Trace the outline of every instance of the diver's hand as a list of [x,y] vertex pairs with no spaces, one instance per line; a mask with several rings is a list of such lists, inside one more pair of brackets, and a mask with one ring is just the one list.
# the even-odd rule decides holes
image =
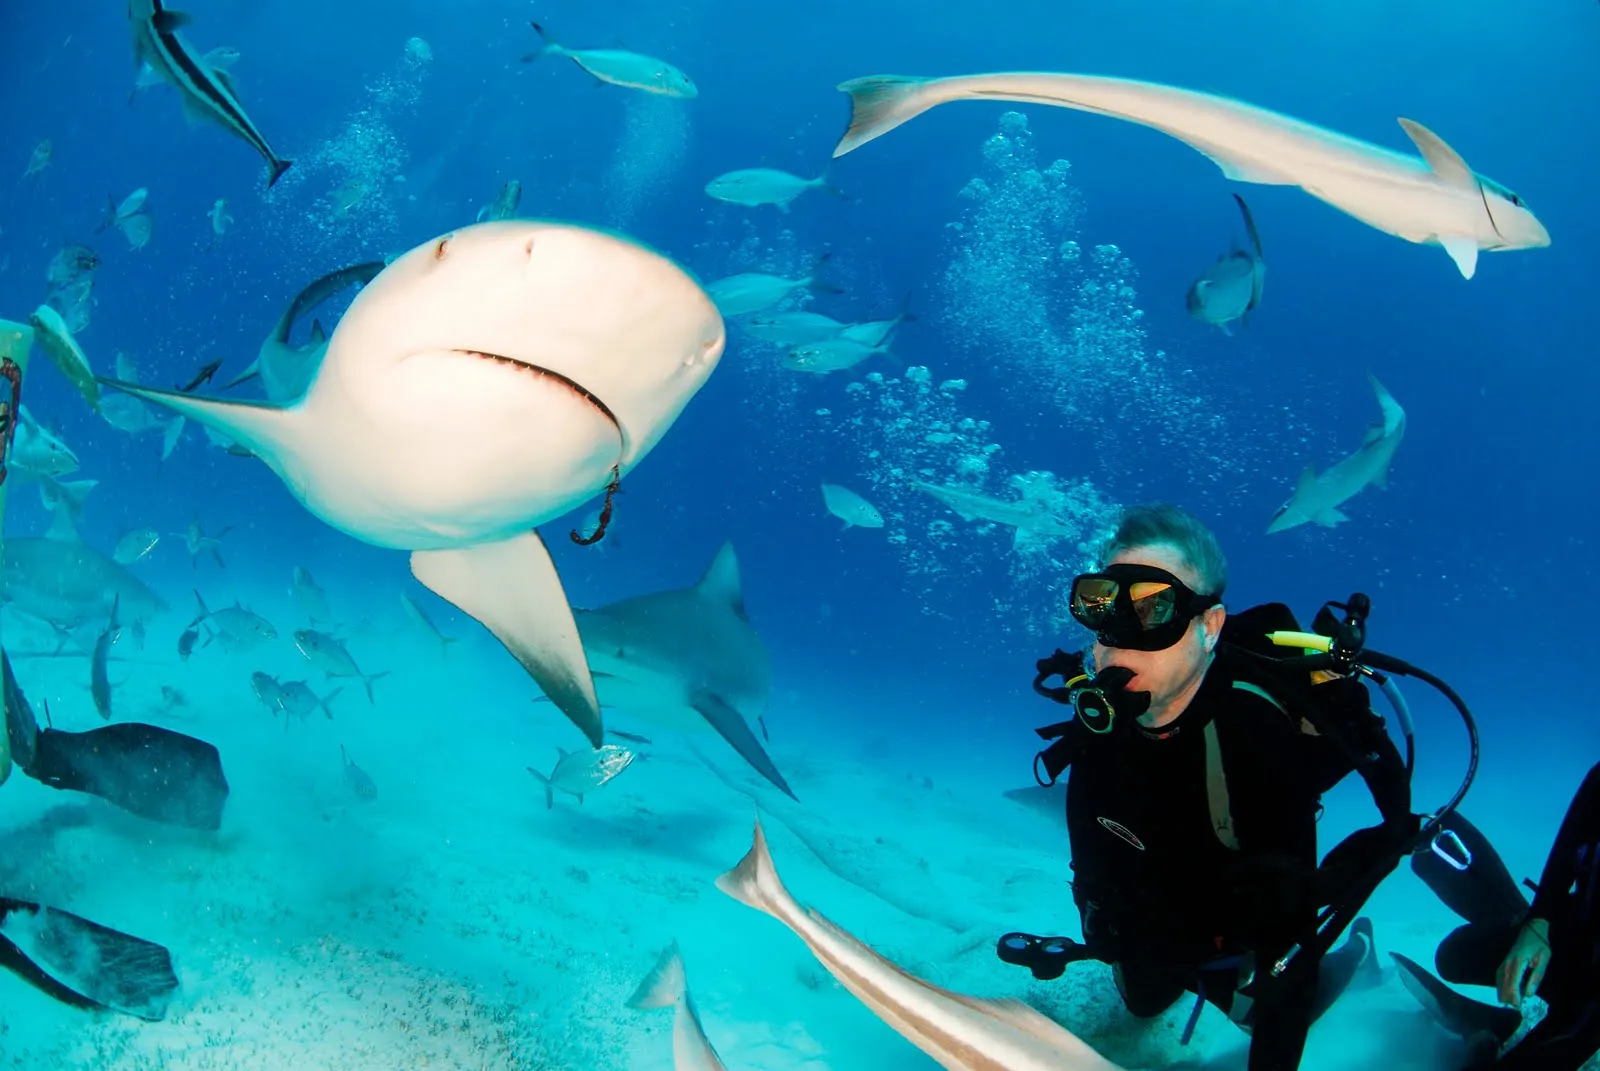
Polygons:
[[1546,973],[1551,952],[1549,940],[1549,921],[1541,918],[1531,918],[1521,928],[1511,950],[1501,965],[1497,974],[1499,999],[1503,1003],[1520,1009],[1523,999],[1536,993]]

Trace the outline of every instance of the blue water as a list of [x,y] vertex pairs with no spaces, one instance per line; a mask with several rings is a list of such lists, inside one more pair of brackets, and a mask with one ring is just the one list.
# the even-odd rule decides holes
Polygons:
[[[172,387],[220,356],[219,382],[241,371],[293,294],[325,271],[402,252],[470,221],[511,177],[523,183],[520,213],[619,229],[670,255],[704,282],[752,269],[799,277],[824,250],[832,286],[802,304],[849,322],[913,311],[885,358],[822,378],[794,374],[734,324],[721,366],[619,496],[613,533],[590,549],[559,536],[591,515],[594,503],[545,529],[574,606],[691,584],[725,539],[737,549],[749,615],[773,657],[772,754],[809,784],[802,816],[918,902],[953,895],[960,926],[1073,932],[1063,830],[999,795],[1028,783],[1034,726],[1056,718],[1028,688],[1035,658],[1087,639],[1063,614],[1062,594],[1119,504],[1171,500],[1213,525],[1231,560],[1230,606],[1280,599],[1302,616],[1358,590],[1373,596],[1371,643],[1449,679],[1478,713],[1483,764],[1464,809],[1498,840],[1515,875],[1536,874],[1569,795],[1600,749],[1586,669],[1593,664],[1595,315],[1600,12],[1581,2],[1525,9],[1478,3],[1012,5],[994,12],[893,1],[533,9],[502,3],[343,5],[196,3],[190,40],[240,49],[234,80],[252,118],[293,168],[268,192],[260,158],[218,128],[186,126],[172,89],[130,90],[134,67],[119,5],[70,0],[0,11],[0,316],[21,321],[47,296],[46,267],[65,243],[86,242],[103,257],[80,342],[102,375],[126,352],[149,383]],[[173,1017],[149,1027],[60,1008],[0,974],[0,1067],[382,1067],[409,1053],[464,1067],[670,1066],[666,1019],[620,1006],[661,945],[678,936],[708,1029],[729,1067],[932,1067],[816,971],[796,941],[710,887],[747,847],[749,808],[660,730],[663,753],[583,804],[548,812],[520,768],[582,743],[489,635],[411,581],[401,554],[363,545],[312,518],[259,462],[222,453],[191,426],[174,452],[106,425],[36,353],[26,401],[97,479],[80,530],[103,550],[136,525],[165,533],[140,575],[173,606],[114,675],[130,713],[217,742],[235,791],[217,838],[176,837],[100,807],[50,851],[47,879],[0,851],[0,875],[174,948],[185,989]],[[1442,251],[1382,235],[1292,187],[1236,185],[1190,148],[1152,131],[1073,111],[985,102],[942,107],[831,165],[843,198],[808,192],[786,214],[714,202],[701,188],[720,172],[759,165],[818,175],[847,120],[838,81],[873,73],[947,74],[1060,69],[1140,78],[1232,96],[1406,152],[1396,115],[1417,119],[1532,206],[1553,236],[1549,249],[1484,255],[1469,282]],[[1167,1066],[1182,1055],[1167,1034],[1130,1043],[1104,977],[1051,991],[951,945],[953,929],[889,908],[775,836],[779,862],[801,897],[956,990],[1034,1000],[1131,1066]],[[255,669],[323,684],[292,646],[294,566],[318,577],[364,670],[388,672],[371,705],[349,688],[334,725],[274,726],[249,689]],[[1368,489],[1345,505],[1349,524],[1263,534],[1303,468],[1345,457],[1377,415],[1366,371],[1404,405],[1409,423],[1386,490]],[[954,481],[961,471],[1001,499],[1018,473],[1073,496],[1075,536],[1019,553],[1007,530],[962,522],[905,483]],[[1263,306],[1230,338],[1184,314],[1184,289],[1241,232],[1233,191],[1250,200],[1269,263]],[[1370,1067],[1358,1036],[1406,1037],[1420,1066],[1443,1066],[1449,1052],[1394,984],[1314,1039],[1306,1067]],[[601,85],[566,60],[517,61],[535,47],[530,15],[564,43],[659,54],[694,77],[700,97],[680,102]],[[277,623],[278,640],[250,653],[174,655],[196,587],[214,607],[238,599]],[[1417,683],[1419,807],[1447,799],[1467,760],[1457,716]],[[1373,902],[1379,930],[1424,961],[1451,919],[1403,872]],[[96,726],[83,657],[19,659],[21,682],[66,727]],[[467,1036],[440,1008],[447,992],[497,1030],[492,1057],[411,1040],[418,1017]],[[106,204],[143,185],[156,231],[144,249],[97,227]],[[885,528],[845,530],[822,509],[821,482],[852,486],[886,514]],[[13,778],[0,829],[32,829],[62,798]],[[37,534],[49,520],[29,484],[12,484],[6,534]],[[446,660],[396,605],[404,589],[462,644]],[[339,781],[340,742],[372,772],[383,794],[365,807]],[[183,554],[178,534],[194,519],[223,536],[224,568]],[[1241,1037],[1218,1018],[1200,1037],[1222,1066],[1242,1065]],[[1364,822],[1362,793],[1346,786],[1330,799],[1328,834]],[[394,968],[387,997],[330,982],[340,969],[374,980]],[[870,847],[879,837],[924,858],[904,873]],[[8,650],[49,641],[6,613]],[[214,241],[206,212],[222,197],[235,223]],[[188,713],[162,709],[161,684],[185,691]],[[20,179],[43,138],[54,151],[40,174]],[[267,1007],[292,1029],[244,1026]]]

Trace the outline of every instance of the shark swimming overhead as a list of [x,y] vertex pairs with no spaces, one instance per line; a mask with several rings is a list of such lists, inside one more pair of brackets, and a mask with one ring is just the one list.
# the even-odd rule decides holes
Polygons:
[[1313,465],[1306,467],[1292,496],[1274,517],[1267,530],[1268,535],[1311,522],[1331,528],[1349,519],[1338,507],[1370,484],[1386,489],[1388,468],[1403,437],[1406,424],[1406,413],[1376,378],[1369,374],[1368,378],[1376,394],[1382,416],[1381,422],[1369,427],[1363,445],[1353,454],[1318,475]]
[[698,583],[690,588],[644,594],[595,609],[576,611],[577,624],[601,703],[671,728],[696,730],[713,727],[748,763],[786,794],[794,795],[749,725],[763,716],[770,692],[770,658],[745,612],[738,564],[731,544],[724,544]]
[[[110,385],[194,419],[264,460],[313,515],[374,546],[412,550],[412,572],[422,583],[488,627],[596,747],[604,743],[598,701],[562,584],[537,528],[603,493],[609,501],[623,477],[651,451],[713,371],[724,349],[724,323],[704,291],[674,262],[619,235],[567,224],[522,220],[476,224],[439,237],[397,258],[359,294],[335,330],[320,368],[303,398],[285,407],[199,397],[108,380]],[[606,510],[597,533],[574,541],[590,543],[604,535]]]
[[929,78],[884,75],[853,79],[838,86],[851,97],[851,124],[833,153],[837,158],[940,104],[961,100],[996,100],[1045,104],[1110,116],[1165,132],[1208,156],[1233,181],[1295,186],[1379,230],[1413,243],[1439,245],[1449,254],[1464,277],[1473,277],[1479,252],[1547,247],[1550,235],[1517,194],[1475,171],[1437,135],[1407,118],[1398,121],[1421,157],[1399,152],[1246,103],[1219,96],[1139,80],[1076,74],[1027,72]]

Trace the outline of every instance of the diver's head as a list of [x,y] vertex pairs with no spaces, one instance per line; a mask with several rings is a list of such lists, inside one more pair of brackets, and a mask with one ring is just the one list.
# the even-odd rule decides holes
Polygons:
[[1227,564],[1214,534],[1195,518],[1174,506],[1135,506],[1125,511],[1101,556],[1101,571],[1076,578],[1070,603],[1074,617],[1095,632],[1094,659],[1097,672],[1116,665],[1135,675],[1126,685],[1127,691],[1151,693],[1150,712],[1141,720],[1158,726],[1177,716],[1206,671],[1227,614],[1220,603],[1227,579]]

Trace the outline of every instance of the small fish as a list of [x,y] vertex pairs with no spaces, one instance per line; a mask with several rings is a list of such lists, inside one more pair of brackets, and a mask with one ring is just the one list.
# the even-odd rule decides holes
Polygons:
[[725,1071],[725,1066],[707,1038],[687,984],[685,972],[678,945],[675,940],[661,954],[655,966],[639,985],[627,1002],[630,1007],[637,1009],[673,1007],[675,1011],[673,1034],[673,1071]]
[[334,716],[329,704],[343,691],[342,687],[332,689],[326,697],[318,697],[306,681],[287,681],[281,683],[281,704],[286,713],[291,714],[303,720],[319,710],[324,713],[327,719],[332,720]]
[[553,809],[555,789],[576,796],[581,804],[584,795],[605,785],[627,768],[635,759],[635,754],[624,746],[607,744],[593,750],[570,753],[558,747],[558,760],[551,774],[547,776],[531,767],[526,768],[545,788],[548,809]]
[[797,346],[820,341],[838,336],[848,326],[830,317],[809,311],[790,311],[764,314],[750,317],[741,323],[745,331],[759,340],[783,346]]
[[308,570],[300,566],[294,566],[291,591],[303,613],[313,622],[332,620],[325,593],[318,585]]
[[154,221],[150,214],[141,212],[118,221],[117,227],[123,234],[132,249],[143,249],[153,237]]
[[170,685],[161,685],[161,694],[165,712],[172,712],[182,708],[187,708],[191,705],[185,694],[178,689]]
[[369,675],[361,671],[343,644],[335,638],[325,633],[310,629],[294,632],[296,648],[317,668],[330,677],[355,677],[363,682],[370,703],[375,703],[372,686],[374,681],[388,675],[389,670]]
[[96,229],[96,234],[118,225],[121,221],[139,213],[148,197],[148,188],[142,187],[126,196],[120,204],[113,197],[108,195],[106,216]]
[[220,539],[231,530],[231,525],[225,527],[214,535],[206,535],[200,522],[197,518],[190,523],[185,532],[181,534],[187,551],[191,557],[192,567],[197,568],[200,555],[208,549],[220,568],[226,568],[225,563],[220,553]]
[[1248,329],[1250,314],[1258,307],[1261,300],[1265,269],[1260,238],[1249,209],[1242,197],[1233,194],[1242,214],[1250,244],[1248,251],[1233,247],[1192,283],[1186,295],[1186,307],[1190,317],[1217,327],[1231,337],[1229,324],[1236,321]]
[[100,395],[98,384],[86,355],[59,313],[48,305],[40,305],[30,317],[30,325],[35,329],[37,341],[58,368],[89,402],[91,407],[97,409]]
[[284,693],[281,684],[272,676],[262,671],[255,671],[251,677],[252,690],[259,700],[275,715],[284,709]]
[[23,181],[29,179],[43,171],[51,161],[53,153],[53,145],[50,139],[45,138],[34,149],[22,177]]
[[181,393],[188,393],[192,392],[202,385],[210,382],[220,368],[223,362],[223,358],[217,358],[203,366],[187,384],[175,388]]
[[224,235],[234,222],[234,217],[229,213],[226,200],[218,198],[214,203],[208,214],[213,236],[213,243]]
[[349,211],[364,200],[373,190],[373,184],[369,181],[361,179],[352,179],[334,190],[329,196],[333,214],[341,215]]
[[876,355],[890,353],[888,345],[868,346],[842,336],[804,345],[793,350],[779,362],[785,370],[823,375],[836,371],[849,369]]
[[275,639],[278,635],[274,626],[264,618],[246,609],[238,601],[233,605],[214,612],[208,608],[198,590],[194,592],[200,613],[188,625],[191,630],[205,622],[217,631],[206,640],[219,639],[226,650],[247,648]]
[[96,709],[103,720],[110,721],[112,714],[112,697],[107,665],[111,645],[115,642],[119,628],[118,613],[120,595],[114,596],[108,626],[97,640],[91,661],[91,692]]
[[358,798],[368,801],[378,799],[378,788],[372,778],[349,758],[343,745],[341,743],[341,753],[345,783]]
[[442,653],[447,655],[449,646],[458,642],[458,638],[443,635],[423,610],[404,592],[400,592],[400,598],[403,608],[409,617],[440,643]]
[[609,735],[638,744],[649,745],[653,743],[651,739],[642,735],[620,730],[607,730]]
[[865,322],[847,325],[839,333],[840,337],[869,347],[877,347],[886,343],[891,334],[904,323],[916,320],[916,316],[909,311],[910,303],[910,294],[902,304],[900,312],[892,319]]
[[188,15],[165,9],[162,0],[129,0],[128,13],[132,28],[136,61],[149,66],[160,79],[174,86],[179,92],[186,114],[214,121],[246,142],[264,158],[270,167],[269,189],[292,164],[292,160],[278,157],[245,111],[235,94],[231,78],[223,67],[208,65],[178,31],[191,20]]
[[193,651],[194,646],[198,639],[199,633],[197,628],[190,627],[180,635],[177,646],[177,651],[181,661],[187,661]]
[[884,527],[884,518],[873,505],[856,493],[839,485],[825,483],[821,485],[825,506],[828,512],[844,522],[844,530],[852,527],[879,528]]
[[114,546],[113,560],[122,565],[128,565],[142,560],[151,554],[160,541],[160,534],[154,529],[146,527],[132,529],[122,535]]
[[578,50],[565,48],[552,41],[538,23],[529,23],[541,40],[541,48],[521,58],[523,62],[530,62],[544,56],[565,56],[602,82],[673,98],[690,99],[698,95],[697,87],[685,73],[662,60],[625,50]]
[[796,290],[803,289],[837,292],[837,289],[821,281],[820,274],[830,254],[824,254],[819,257],[810,274],[800,279],[791,279],[764,273],[742,273],[712,282],[705,288],[723,316],[733,316],[763,311],[779,303]]
[[494,201],[480,209],[476,217],[476,222],[496,221],[510,219],[515,215],[522,192],[520,180],[510,179],[505,183]]
[[78,282],[85,276],[94,273],[101,265],[101,259],[94,250],[86,246],[75,244],[63,247],[52,259],[47,269],[47,280],[54,288],[67,288]]
[[79,469],[79,459],[61,438],[38,423],[31,414],[27,406],[19,407],[20,420],[16,425],[8,463],[21,471],[37,477],[55,478],[73,473]]
[[842,192],[830,184],[827,171],[813,179],[807,179],[779,170],[762,168],[731,171],[713,179],[705,186],[705,192],[714,199],[750,207],[773,205],[787,214],[791,203],[808,190],[823,189],[841,196]]

